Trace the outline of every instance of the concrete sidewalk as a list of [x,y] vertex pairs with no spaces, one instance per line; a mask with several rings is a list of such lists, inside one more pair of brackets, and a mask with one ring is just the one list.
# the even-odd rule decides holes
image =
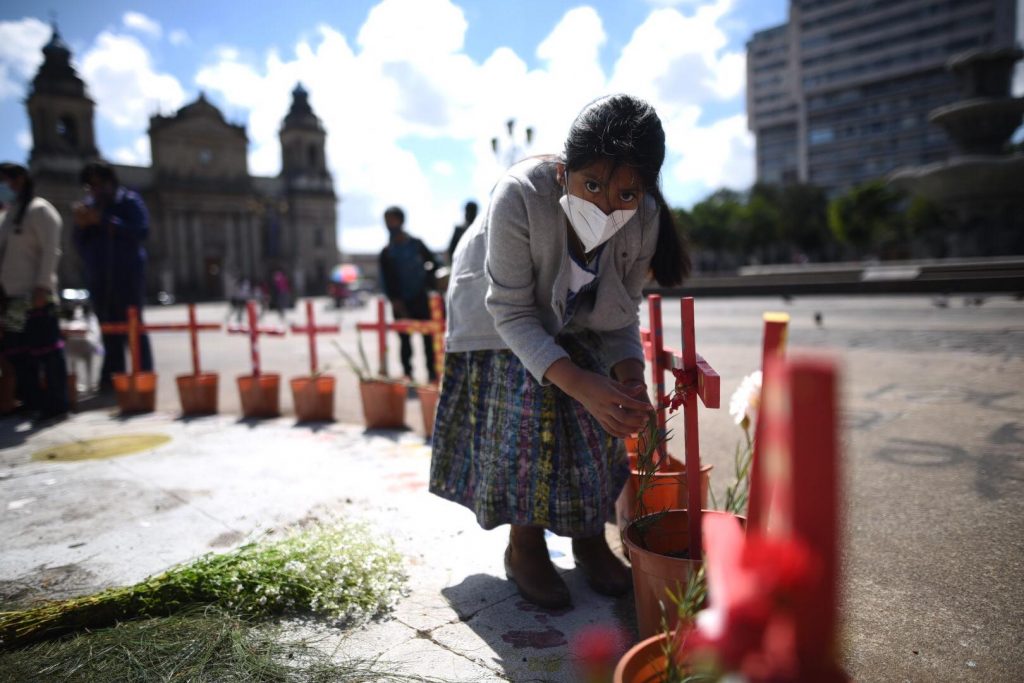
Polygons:
[[[574,636],[589,625],[618,625],[634,635],[632,597],[615,600],[594,594],[573,566],[568,538],[550,537],[549,543],[555,563],[563,569],[577,606],[569,611],[543,611],[521,600],[504,576],[502,558],[508,530],[481,531],[470,512],[426,492],[430,450],[414,432],[367,432],[355,425],[296,425],[294,418],[249,422],[225,415],[186,420],[164,412],[128,418],[112,417],[108,410],[80,413],[63,423],[32,433],[11,416],[0,421],[0,432],[7,442],[0,454],[0,532],[6,541],[0,561],[0,601],[63,597],[131,583],[209,551],[226,551],[262,528],[290,525],[304,519],[342,516],[367,520],[393,539],[405,558],[410,590],[391,619],[329,636],[323,643],[349,656],[378,656],[409,673],[421,673],[452,681],[576,681],[570,651]],[[132,455],[72,461],[50,459],[62,446],[112,437],[132,439],[150,446]],[[609,524],[609,538],[618,536]]]

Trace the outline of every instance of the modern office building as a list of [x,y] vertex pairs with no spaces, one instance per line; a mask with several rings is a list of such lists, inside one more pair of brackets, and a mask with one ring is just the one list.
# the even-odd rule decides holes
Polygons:
[[838,193],[860,182],[883,176],[898,167],[925,164],[945,159],[953,149],[945,132],[927,122],[929,111],[959,98],[957,84],[945,65],[951,56],[973,48],[996,49],[1014,46],[1017,0],[790,0],[788,23],[755,33],[748,43],[747,80],[748,127],[756,136],[756,178],[761,183],[808,182]]

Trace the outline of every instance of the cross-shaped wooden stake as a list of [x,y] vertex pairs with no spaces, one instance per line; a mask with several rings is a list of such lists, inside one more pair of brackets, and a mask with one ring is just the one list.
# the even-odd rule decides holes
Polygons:
[[[720,405],[720,376],[696,351],[695,341],[693,297],[681,298],[681,326],[683,338],[683,350],[680,354],[664,345],[660,295],[648,295],[650,331],[642,331],[642,338],[646,337],[645,354],[652,365],[652,381],[656,390],[656,411],[659,433],[664,435],[666,427],[666,417],[664,372],[672,370],[683,370],[685,384],[692,387],[683,403],[685,464],[687,473],[700,473],[699,441],[697,423],[697,398],[708,408],[717,409]],[[688,521],[691,559],[701,558],[700,474],[687,475],[687,501],[698,501],[689,505]],[[663,443],[659,453],[659,460],[668,456]]]
[[103,323],[99,326],[102,332],[110,334],[124,334],[128,336],[130,363],[130,375],[135,375],[139,372],[140,358],[140,335],[153,329],[155,327],[141,324],[139,320],[138,308],[130,305],[127,309],[127,321],[118,323]]
[[[770,380],[764,371],[771,359],[784,357],[788,333],[789,315],[781,312],[768,312],[763,315],[764,328],[762,352],[762,380],[761,397],[765,395]],[[747,528],[762,530],[763,522],[761,499],[764,495],[763,486],[763,466],[760,448],[763,427],[759,409],[756,423],[750,471]]]
[[379,372],[381,376],[387,376],[387,332],[433,334],[434,338],[435,367],[438,373],[442,373],[443,365],[445,321],[442,300],[439,294],[431,294],[430,299],[431,320],[399,319],[390,324],[387,322],[385,301],[383,297],[377,299],[377,319],[376,323],[366,322],[357,323],[357,331],[376,331],[378,340]]
[[326,325],[316,326],[313,301],[307,298],[306,305],[306,310],[307,322],[306,326],[292,325],[291,332],[299,334],[307,334],[309,338],[310,364],[311,375],[315,376],[318,371],[316,340],[317,333],[338,333],[341,328],[337,325]]
[[445,321],[442,298],[435,293],[430,295],[429,302],[431,317],[429,321],[410,319],[400,319],[393,322],[388,328],[399,333],[416,334],[426,334],[433,335],[434,341],[433,345],[435,368],[438,375],[442,374],[444,358],[444,347]]
[[811,584],[800,592],[794,606],[798,680],[843,680],[835,661],[838,610],[839,538],[839,502],[840,498],[838,373],[833,361],[819,358],[802,358],[788,362],[779,357],[768,359],[765,369],[767,391],[762,395],[763,421],[764,495],[759,503],[764,520],[764,533],[773,536],[793,536],[806,543],[815,556],[817,571]]
[[259,327],[255,300],[248,300],[247,307],[248,326],[230,325],[227,330],[229,334],[247,334],[250,339],[250,344],[252,368],[254,377],[260,376],[261,369],[258,339],[260,335],[277,336],[284,336],[286,332],[282,327]]
[[218,323],[198,323],[196,319],[195,306],[192,302],[187,305],[188,315],[188,323],[159,323],[146,325],[143,329],[149,332],[160,331],[179,331],[188,330],[190,337],[190,341],[193,375],[197,376],[201,374],[200,355],[198,341],[198,332],[208,330],[222,330],[222,325]]

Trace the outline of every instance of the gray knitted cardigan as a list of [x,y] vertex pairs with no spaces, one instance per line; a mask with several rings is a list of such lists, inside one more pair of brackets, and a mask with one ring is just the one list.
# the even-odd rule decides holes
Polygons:
[[[555,164],[551,159],[530,159],[513,166],[493,189],[488,211],[474,222],[460,241],[454,256],[447,298],[448,324],[446,342],[447,352],[499,349],[511,349],[537,381],[547,384],[543,374],[556,361],[569,355],[553,339],[562,329],[571,269],[567,248],[567,218],[558,201],[564,189],[557,182]],[[607,243],[600,257],[598,283],[591,305],[581,305],[570,322],[572,328],[590,329],[602,336],[604,360],[610,366],[629,357],[644,361],[639,334],[638,309],[657,241],[658,211],[655,200],[645,193],[641,208]]]

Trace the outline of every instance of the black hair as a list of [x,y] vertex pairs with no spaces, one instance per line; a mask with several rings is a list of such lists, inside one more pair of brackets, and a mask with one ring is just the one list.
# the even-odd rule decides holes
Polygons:
[[398,217],[403,225],[405,221],[405,216],[404,212],[400,207],[396,206],[389,206],[384,212],[385,218],[390,215],[394,215]]
[[577,171],[596,162],[610,161],[613,171],[620,166],[628,166],[639,174],[645,192],[649,192],[655,200],[659,210],[659,225],[656,249],[651,262],[653,278],[662,286],[678,286],[689,273],[691,265],[688,252],[677,231],[672,214],[659,187],[659,178],[666,151],[664,131],[660,120],[652,106],[643,100],[629,95],[619,94],[597,99],[586,106],[573,122],[566,140],[563,156],[568,171]]
[[467,223],[471,223],[476,217],[478,212],[478,206],[476,202],[471,200],[467,202],[464,207],[464,215]]
[[22,188],[17,198],[21,202],[17,214],[14,218],[14,226],[20,226],[28,206],[35,195],[34,188],[34,182],[25,167],[15,163],[10,162],[0,163],[0,177],[7,179],[19,178],[23,179]]
[[108,181],[112,181],[115,186],[120,185],[119,179],[113,167],[105,161],[98,160],[87,163],[82,169],[80,173],[80,184],[91,184],[93,180]]

